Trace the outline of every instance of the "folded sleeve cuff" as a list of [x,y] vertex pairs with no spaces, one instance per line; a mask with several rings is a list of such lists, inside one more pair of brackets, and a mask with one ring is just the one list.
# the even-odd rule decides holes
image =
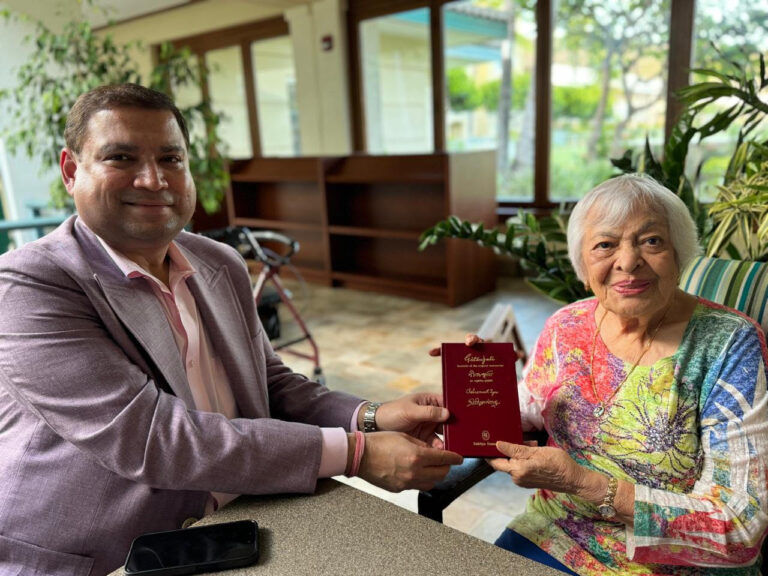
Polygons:
[[318,478],[326,478],[344,474],[347,465],[348,447],[347,434],[343,428],[321,428],[322,438],[322,450]]

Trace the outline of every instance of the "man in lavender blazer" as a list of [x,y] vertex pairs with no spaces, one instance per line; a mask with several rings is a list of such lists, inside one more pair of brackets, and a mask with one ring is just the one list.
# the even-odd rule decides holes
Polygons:
[[[233,248],[181,230],[191,216],[196,197],[187,162],[188,137],[181,117],[165,97],[134,85],[93,90],[70,114],[61,174],[79,212],[43,239],[0,257],[0,574],[85,576],[109,573],[124,562],[131,540],[141,533],[181,527],[186,518],[202,516],[212,491],[236,494],[307,493],[314,490],[325,449],[324,428],[354,429],[353,417],[363,401],[345,393],[335,392],[290,371],[273,351],[259,321],[245,264]],[[422,395],[382,404],[374,419],[380,432],[368,434],[358,475],[387,489],[426,488],[441,478],[461,457],[440,449],[433,430],[447,415],[436,396]],[[145,277],[126,276],[104,246],[130,259],[167,285],[172,242],[196,272],[185,280],[216,357],[224,369],[237,409],[237,419],[196,409],[183,359],[161,302]],[[343,456],[349,474],[359,436],[349,433]]]

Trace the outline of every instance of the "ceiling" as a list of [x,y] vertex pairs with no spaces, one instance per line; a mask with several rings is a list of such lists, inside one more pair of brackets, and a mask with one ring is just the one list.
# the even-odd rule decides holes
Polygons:
[[118,23],[148,15],[201,2],[223,5],[237,3],[243,3],[275,10],[282,11],[298,5],[309,4],[313,0],[133,0],[129,3],[122,0],[99,0],[97,10],[89,3],[83,3],[83,13],[95,27],[103,26],[112,23]]

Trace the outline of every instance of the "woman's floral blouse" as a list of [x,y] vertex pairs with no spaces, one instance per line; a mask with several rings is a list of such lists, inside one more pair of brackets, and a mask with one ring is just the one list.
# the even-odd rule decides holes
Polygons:
[[[755,562],[768,521],[768,396],[765,391],[768,356],[764,334],[755,323],[739,313],[700,299],[677,352],[649,366],[638,366],[609,403],[602,420],[592,415],[597,402],[590,379],[590,359],[596,327],[594,317],[597,299],[589,299],[566,306],[551,317],[540,336],[521,388],[523,419],[543,421],[552,445],[565,449],[580,465],[635,483],[634,527],[602,519],[595,506],[574,496],[539,489],[530,499],[526,511],[509,526],[582,575],[667,574],[677,575],[710,574],[759,575]],[[608,399],[632,366],[611,354],[599,336],[596,341],[594,365],[598,398]]]

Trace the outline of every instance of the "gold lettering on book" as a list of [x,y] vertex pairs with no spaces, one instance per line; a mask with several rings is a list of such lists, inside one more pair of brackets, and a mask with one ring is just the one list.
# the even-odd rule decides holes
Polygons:
[[495,357],[492,355],[487,356],[483,355],[478,355],[470,353],[464,357],[464,361],[471,364],[473,363],[477,364],[478,363],[484,366],[487,362],[496,362]]
[[470,387],[465,390],[466,395],[487,395],[494,396],[499,394],[498,390],[491,388],[481,389]]
[[485,406],[493,408],[497,408],[501,403],[499,400],[489,399],[481,399],[476,397],[468,398],[467,407],[481,407]]
[[484,354],[476,352],[468,352],[455,367],[459,369],[466,369],[467,385],[464,390],[466,397],[466,408],[497,408],[502,405],[502,401],[495,398],[501,393],[496,387],[495,368],[504,368],[505,364],[497,359],[493,354]]

